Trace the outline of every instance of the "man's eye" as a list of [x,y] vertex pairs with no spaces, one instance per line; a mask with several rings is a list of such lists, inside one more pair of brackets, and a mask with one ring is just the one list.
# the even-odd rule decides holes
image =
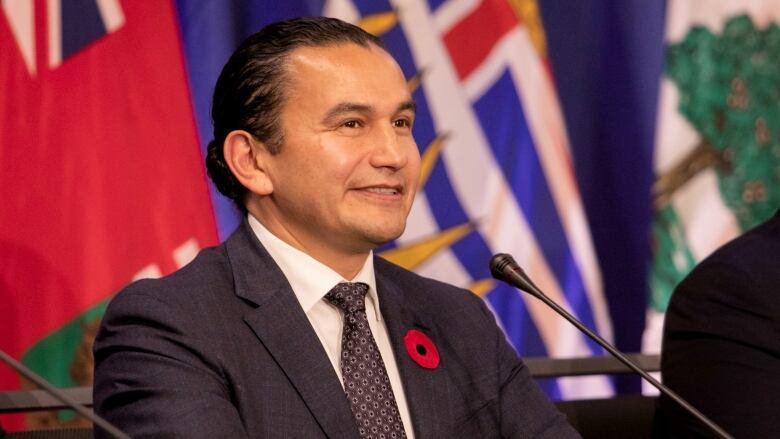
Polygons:
[[407,119],[398,119],[393,122],[393,123],[395,127],[400,128],[407,128],[411,127],[411,122]]
[[351,120],[347,121],[342,124],[344,127],[351,128],[357,128],[361,126],[361,125],[360,121],[356,120]]

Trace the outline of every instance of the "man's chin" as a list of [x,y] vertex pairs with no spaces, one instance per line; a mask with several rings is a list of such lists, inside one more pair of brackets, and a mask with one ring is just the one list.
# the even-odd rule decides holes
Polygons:
[[388,228],[380,230],[373,230],[365,235],[369,242],[371,242],[374,248],[384,245],[400,237],[403,233],[405,229],[405,224],[401,225],[403,226],[398,227]]

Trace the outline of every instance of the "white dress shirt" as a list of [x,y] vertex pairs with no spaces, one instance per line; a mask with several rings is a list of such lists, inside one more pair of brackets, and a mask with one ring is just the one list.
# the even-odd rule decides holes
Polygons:
[[352,280],[346,280],[333,270],[307,254],[291,246],[274,235],[250,214],[248,220],[252,230],[286,277],[298,301],[315,331],[332,364],[343,386],[343,379],[340,365],[341,343],[343,328],[343,316],[340,310],[326,301],[323,297],[340,282],[363,282],[369,286],[365,301],[368,323],[385,365],[407,437],[414,438],[410,415],[397,365],[389,338],[386,326],[382,318],[376,284],[373,262],[373,253],[369,254],[361,270]]

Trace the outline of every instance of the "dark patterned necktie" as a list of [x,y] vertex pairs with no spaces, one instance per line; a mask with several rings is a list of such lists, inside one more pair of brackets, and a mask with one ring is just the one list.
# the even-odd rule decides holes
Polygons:
[[341,368],[345,391],[362,438],[374,438],[381,439],[406,437],[399,411],[382,358],[370,329],[365,310],[365,296],[368,290],[368,285],[361,283],[348,283],[344,282],[339,284],[326,294],[325,299],[344,312],[344,321],[341,354]]

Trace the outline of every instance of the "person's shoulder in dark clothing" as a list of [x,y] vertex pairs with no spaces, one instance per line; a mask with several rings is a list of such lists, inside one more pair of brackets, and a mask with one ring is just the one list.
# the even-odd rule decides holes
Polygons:
[[[775,413],[780,403],[780,211],[774,217],[723,246],[703,261],[678,285],[671,299],[665,318],[662,357],[663,382],[736,437],[775,437],[780,428],[780,418]],[[709,433],[671,400],[661,398],[660,418],[672,437],[708,437]]]

